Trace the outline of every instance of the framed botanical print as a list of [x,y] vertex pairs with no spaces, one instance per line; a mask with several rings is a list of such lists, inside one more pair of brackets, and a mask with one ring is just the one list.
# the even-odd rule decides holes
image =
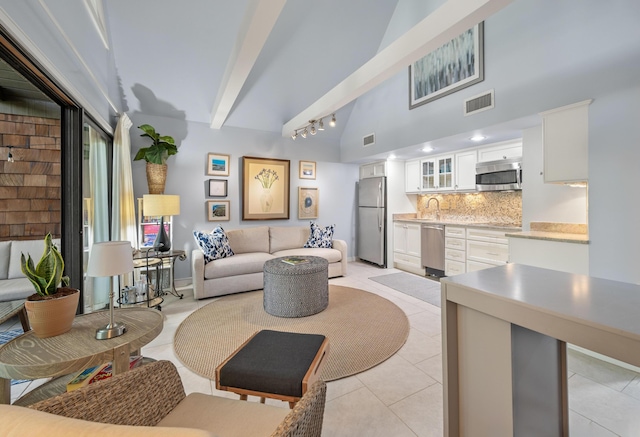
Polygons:
[[318,218],[319,201],[318,188],[316,187],[298,187],[298,219],[313,219]]
[[230,156],[231,155],[213,153],[209,153],[207,160],[207,175],[218,176],[229,176]]
[[299,161],[299,179],[311,179],[316,180],[316,162],[312,161]]
[[208,197],[227,197],[227,180],[217,179],[209,179],[209,190]]
[[482,81],[484,77],[484,54],[483,50],[484,30],[484,23],[481,22],[445,44],[420,59],[409,66],[409,109],[413,109],[419,106],[445,96],[461,89]]
[[207,208],[207,215],[208,221],[230,221],[230,201],[226,200],[212,200],[206,202]]
[[242,220],[289,219],[289,198],[290,184],[289,180],[290,168],[290,160],[250,157],[243,157],[243,177]]

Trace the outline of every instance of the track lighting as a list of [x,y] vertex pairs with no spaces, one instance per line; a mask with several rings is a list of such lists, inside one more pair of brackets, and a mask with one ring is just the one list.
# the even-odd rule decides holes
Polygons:
[[[323,118],[327,117],[329,116],[325,116],[313,120],[309,120],[309,123],[305,126],[295,130],[291,136],[292,140],[296,140],[299,133],[302,138],[306,138],[308,134],[316,135],[317,131],[325,131]],[[336,118],[335,113],[333,113],[330,120],[329,125],[333,128],[336,124]],[[319,125],[316,129],[316,122]]]
[[9,150],[7,158],[7,161],[12,163],[14,162],[14,158],[12,154],[11,149],[14,147],[12,146],[7,146]]

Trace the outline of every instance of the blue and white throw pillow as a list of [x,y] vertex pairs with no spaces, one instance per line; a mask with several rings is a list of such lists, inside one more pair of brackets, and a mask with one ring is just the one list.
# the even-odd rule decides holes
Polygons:
[[310,235],[308,240],[303,247],[308,248],[332,248],[332,243],[334,231],[334,225],[326,226],[328,227],[323,228],[314,222],[312,220],[310,223]]
[[192,231],[196,242],[202,251],[204,255],[205,264],[211,261],[218,259],[229,257],[234,255],[229,243],[228,237],[222,227],[218,226],[209,234],[197,231]]

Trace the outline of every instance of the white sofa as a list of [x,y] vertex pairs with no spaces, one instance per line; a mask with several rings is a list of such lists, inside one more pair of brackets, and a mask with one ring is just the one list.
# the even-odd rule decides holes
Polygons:
[[205,265],[203,252],[199,248],[192,250],[192,280],[195,299],[201,299],[263,288],[263,266],[265,261],[278,257],[306,255],[324,257],[328,262],[328,278],[347,275],[347,243],[343,240],[333,239],[333,248],[303,248],[310,235],[310,227],[275,227],[261,226],[225,231],[234,254],[233,256],[212,261]]
[[[35,293],[34,287],[28,279],[23,274],[21,270],[21,254],[30,254],[36,265],[40,259],[44,250],[44,239],[37,240],[22,240],[4,241],[0,242],[0,302],[23,299]],[[59,247],[60,240],[56,238],[53,242]]]

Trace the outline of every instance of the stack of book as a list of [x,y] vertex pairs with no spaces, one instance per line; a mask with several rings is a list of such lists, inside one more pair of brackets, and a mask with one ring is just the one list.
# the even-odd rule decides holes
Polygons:
[[[79,373],[67,384],[66,391],[69,392],[99,381],[107,379],[111,377],[113,372],[112,363],[108,362],[100,365],[91,367],[84,370]],[[136,367],[142,363],[142,356],[130,356],[129,368],[130,370]]]

